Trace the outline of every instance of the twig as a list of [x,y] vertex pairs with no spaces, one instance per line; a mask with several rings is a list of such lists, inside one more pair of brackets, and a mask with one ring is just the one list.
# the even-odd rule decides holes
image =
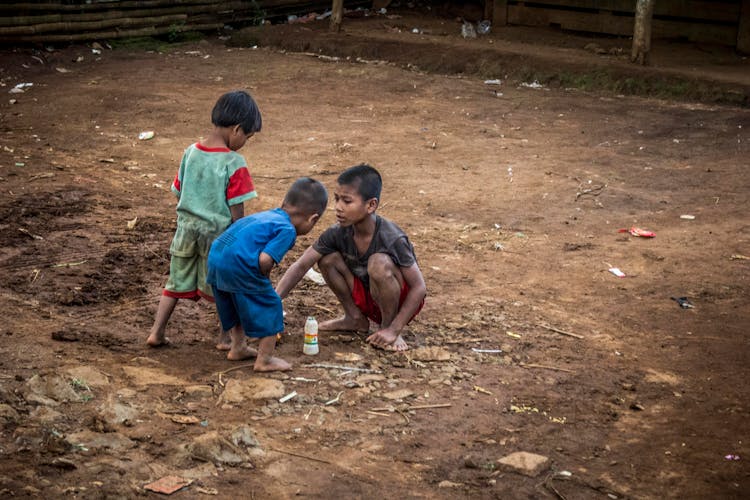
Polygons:
[[443,408],[447,408],[452,406],[452,404],[450,403],[441,403],[439,404],[416,405],[410,406],[407,408],[410,410],[426,409]]
[[582,196],[586,195],[590,195],[596,197],[600,195],[607,186],[607,184],[602,184],[604,185],[599,185],[588,189],[584,189],[576,193],[575,199],[576,201]]
[[367,369],[363,368],[352,367],[337,365],[322,363],[312,364],[301,365],[304,366],[314,368],[334,369],[343,370],[348,370],[361,372],[368,373],[381,373],[380,370]]
[[402,410],[396,409],[395,411],[401,415],[405,420],[407,424],[410,424],[410,420],[406,414]]
[[54,173],[49,172],[47,173],[42,173],[34,175],[29,178],[27,182],[29,182],[40,179],[54,177]]
[[67,263],[61,263],[50,265],[51,268],[66,267],[72,267],[81,265],[89,261],[87,260],[83,260],[83,261]]
[[550,366],[546,365],[536,364],[527,364],[521,363],[520,366],[526,368],[548,369],[549,370],[565,372],[570,373],[575,373],[575,371],[569,369]]
[[306,455],[288,451],[275,448],[268,448],[269,450],[297,457],[328,464],[333,466],[333,463],[329,461],[313,457]]
[[343,393],[343,391],[340,391],[335,398],[330,400],[325,403],[324,402],[324,406],[328,406],[338,402],[340,401],[340,397]]
[[219,377],[219,383],[222,388],[225,385],[222,380],[222,375],[224,375],[232,371],[244,368],[252,367],[255,365],[253,364],[244,364],[246,365],[241,365],[233,367],[218,373]]
[[314,304],[313,307],[317,309],[321,310],[330,314],[335,314],[335,311],[331,309],[324,306],[318,305],[319,304]]
[[42,240],[45,239],[41,236],[34,234],[31,233],[27,230],[23,228],[19,228],[18,230],[22,233],[32,238],[33,239],[40,240]]
[[481,338],[471,338],[467,339],[458,339],[450,340],[443,342],[446,344],[459,344],[467,342],[479,342],[483,340],[485,340]]
[[563,335],[579,339],[585,339],[585,337],[578,334],[573,333],[562,330],[545,324],[539,323],[537,326],[560,334]]
[[373,410],[367,410],[366,413],[382,417],[390,417],[390,414],[384,413],[379,413]]

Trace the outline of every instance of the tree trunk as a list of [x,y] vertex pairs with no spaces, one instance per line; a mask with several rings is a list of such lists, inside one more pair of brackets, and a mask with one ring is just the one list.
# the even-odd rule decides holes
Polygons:
[[631,55],[631,62],[643,65],[648,65],[651,46],[651,26],[655,0],[637,0],[635,15],[634,31]]
[[332,13],[330,23],[330,30],[334,32],[338,32],[340,31],[343,15],[343,0],[333,0],[332,7]]

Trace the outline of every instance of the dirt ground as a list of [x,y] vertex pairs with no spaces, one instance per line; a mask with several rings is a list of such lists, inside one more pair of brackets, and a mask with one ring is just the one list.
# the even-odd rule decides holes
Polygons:
[[[268,48],[229,47],[212,39],[156,52],[105,49],[97,56],[85,45],[46,51],[4,48],[0,62],[4,99],[0,100],[0,270],[4,319],[0,328],[0,492],[3,497],[124,498],[151,494],[143,486],[170,474],[192,482],[174,498],[402,497],[451,498],[742,498],[750,488],[749,362],[750,190],[750,111],[741,108],[504,83],[488,85],[482,76],[428,73],[377,61],[335,60]],[[256,97],[264,117],[264,129],[244,148],[260,197],[246,205],[246,212],[275,207],[293,178],[309,174],[333,188],[338,171],[363,161],[378,167],[385,181],[380,214],[397,221],[413,240],[429,291],[425,309],[405,331],[412,350],[403,355],[383,353],[347,333],[321,336],[318,357],[302,355],[302,327],[308,314],[323,320],[339,314],[335,297],[327,288],[305,280],[286,301],[287,328],[278,352],[295,365],[289,374],[257,375],[244,363],[230,363],[215,349],[216,317],[209,304],[180,302],[168,329],[173,347],[149,350],[144,343],[166,278],[176,202],[168,190],[184,148],[208,132],[210,108],[221,92],[245,87]],[[378,21],[348,21],[337,47],[345,47],[359,29],[388,45],[401,36]],[[498,461],[519,450],[548,457],[535,477],[524,475]],[[274,280],[334,218],[330,210],[319,227],[299,241],[275,273]],[[445,60],[466,55],[443,50],[444,43],[471,44],[455,35],[433,48]],[[656,238],[639,238],[618,230],[635,226],[656,232]],[[329,39],[322,27],[302,26],[310,38]],[[532,49],[553,56],[567,47],[558,43]],[[617,66],[622,60],[588,54],[600,64]],[[687,297],[694,307],[683,309],[671,298]],[[23,82],[34,83],[22,93],[6,93]],[[154,130],[152,140],[138,141],[139,132]],[[316,363],[351,367],[347,370],[315,367]],[[620,279],[607,270],[616,266],[627,275]],[[295,390],[297,396],[281,404],[278,399]]]

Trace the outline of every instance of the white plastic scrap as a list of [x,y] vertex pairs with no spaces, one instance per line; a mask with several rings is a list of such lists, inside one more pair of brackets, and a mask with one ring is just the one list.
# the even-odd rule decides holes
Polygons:
[[33,86],[33,83],[19,83],[11,89],[10,88],[9,93],[22,93],[26,90],[25,89]]

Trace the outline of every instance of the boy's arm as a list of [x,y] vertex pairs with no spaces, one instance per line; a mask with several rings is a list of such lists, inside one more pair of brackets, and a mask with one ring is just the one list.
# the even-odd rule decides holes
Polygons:
[[280,280],[276,287],[277,294],[283,299],[287,296],[289,292],[293,289],[306,273],[323,255],[319,253],[310,245],[305,251],[301,257],[289,267]]
[[266,277],[270,277],[271,271],[276,264],[273,258],[268,254],[264,252],[260,252],[258,260],[259,260],[259,269],[262,274]]
[[234,222],[244,217],[244,203],[241,202],[230,206],[230,210],[232,222]]

